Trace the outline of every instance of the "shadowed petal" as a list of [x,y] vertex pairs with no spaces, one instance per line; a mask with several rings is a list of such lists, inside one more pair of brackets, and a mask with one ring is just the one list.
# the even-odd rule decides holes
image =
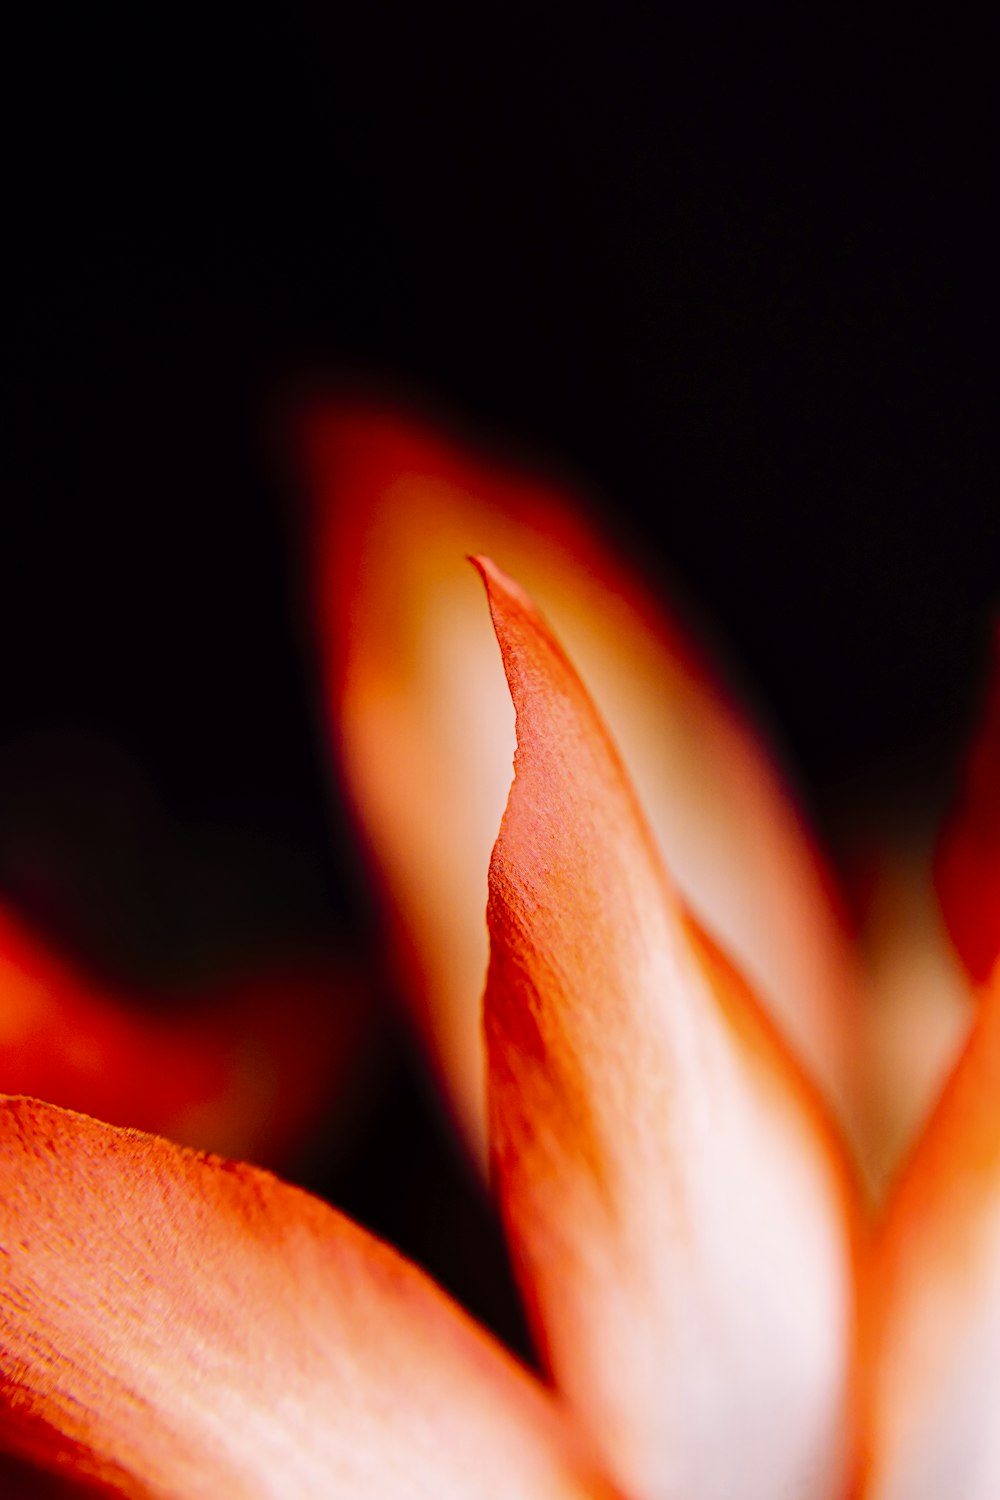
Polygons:
[[867,1500],[994,1500],[1000,1492],[1000,1049],[1000,965],[983,999],[970,1041],[894,1193],[878,1240],[867,1301],[864,1369],[867,1373]]
[[307,486],[313,499],[311,554],[333,729],[347,785],[386,888],[411,995],[461,1119],[484,1151],[484,1073],[478,1005],[487,958],[484,874],[505,802],[514,741],[512,709],[494,671],[494,642],[464,555],[487,551],[518,576],[547,610],[622,745],[678,885],[716,937],[736,956],[830,1095],[852,1115],[854,970],[826,873],[770,761],[691,644],[556,490],[501,463],[489,465],[398,414],[347,404],[320,409],[305,427]]
[[121,1124],[165,1133],[190,1144],[279,1164],[326,1112],[330,1098],[349,1067],[355,1067],[369,1009],[367,987],[346,968],[337,969],[328,961],[235,979],[198,998],[190,995],[167,1011],[97,983],[48,948],[21,922],[0,906],[0,1090],[29,1094]]
[[83,1471],[89,1461],[78,1451],[74,1460],[61,1463],[57,1470],[42,1469],[30,1460],[0,1453],[0,1494],[13,1500],[106,1500],[110,1497],[121,1496],[123,1490],[106,1477],[102,1480]]
[[993,677],[983,718],[969,753],[959,796],[938,848],[935,872],[936,883],[949,931],[958,952],[976,983],[985,984],[1000,954],[1000,624],[996,633]]
[[765,1018],[721,954],[685,915],[668,882],[620,760],[573,668],[526,596],[489,563],[480,562],[517,716],[515,779],[490,868],[490,967],[485,1001],[493,1165],[519,1275],[554,1379],[601,1445],[610,1468],[630,1494],[657,1500],[840,1500],[851,1451],[854,1318],[853,1204],[837,1146]]
[[549,1398],[419,1271],[327,1206],[258,1169],[201,1155],[26,1099],[0,1100],[0,1449],[119,1485],[121,1494],[195,1500],[325,1497],[569,1497],[595,1493],[569,1449]]
[[952,948],[929,877],[931,836],[912,827],[907,836],[899,834],[883,846],[871,849],[862,871],[863,940],[869,984],[865,1031],[869,1097],[866,1168],[878,1200],[882,1201],[898,1167],[927,1121],[966,1042],[976,1009],[968,976]]

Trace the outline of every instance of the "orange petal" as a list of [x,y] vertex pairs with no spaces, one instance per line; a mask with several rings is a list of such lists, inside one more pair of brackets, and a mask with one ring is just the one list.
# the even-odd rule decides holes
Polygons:
[[314,500],[312,556],[330,716],[347,785],[386,888],[412,997],[462,1120],[484,1148],[484,1070],[478,1005],[486,966],[485,871],[506,797],[514,740],[511,707],[495,675],[492,637],[464,557],[471,551],[489,552],[520,578],[548,611],[618,736],[679,886],[701,918],[743,965],[829,1094],[849,1109],[855,978],[850,946],[831,896],[830,881],[771,763],[693,647],[557,491],[502,464],[488,465],[404,417],[361,406],[325,407],[306,424],[307,486]]
[[273,1162],[284,1160],[329,1108],[330,1096],[356,1061],[366,1015],[365,991],[356,978],[328,963],[239,978],[203,997],[187,996],[183,1007],[156,1011],[131,996],[100,986],[44,946],[26,926],[0,906],[0,1090],[33,1094],[125,1125],[168,1133],[185,1142],[234,1154],[253,1154]]
[[970,750],[958,799],[939,843],[935,871],[936,884],[950,934],[960,956],[976,983],[985,984],[1000,954],[1000,628],[998,624],[993,678],[983,718]]
[[0,1112],[0,1448],[39,1465],[112,1483],[122,1495],[204,1500],[289,1497],[480,1496],[566,1497],[609,1492],[590,1482],[544,1392],[414,1267],[319,1201],[255,1168],[209,1157],[26,1099],[4,1099]]
[[931,838],[926,832],[914,827],[869,850],[863,864],[863,950],[867,959],[868,995],[865,1034],[869,1105],[866,1168],[880,1200],[907,1150],[927,1120],[968,1036],[975,1009],[968,977],[951,947],[929,879]]
[[556,1383],[599,1441],[611,1472],[631,1495],[711,1500],[840,1499],[851,1451],[854,1314],[853,1204],[838,1147],[766,1019],[722,955],[687,917],[670,887],[619,757],[574,669],[525,595],[489,563],[480,563],[517,715],[515,778],[490,869],[490,968],[485,1001],[493,1164],[520,1278]]
[[991,1500],[1000,1493],[1000,1148],[1000,964],[979,1011],[971,1038],[893,1195],[878,1239],[865,1311],[867,1440],[865,1496],[873,1500]]

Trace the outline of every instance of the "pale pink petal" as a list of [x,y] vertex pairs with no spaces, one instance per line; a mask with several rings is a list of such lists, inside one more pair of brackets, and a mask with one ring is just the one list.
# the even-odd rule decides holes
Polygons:
[[1000,965],[983,1000],[971,1039],[893,1196],[879,1240],[867,1298],[864,1358],[867,1415],[866,1500],[994,1500],[1000,1493],[1000,1039]]
[[30,1100],[0,1100],[0,1449],[48,1468],[103,1480],[124,1496],[177,1500],[345,1500],[408,1497],[517,1497],[534,1500],[602,1493],[572,1451],[549,1397],[413,1266],[320,1202],[253,1167],[205,1156]]
[[770,760],[691,643],[559,491],[502,462],[490,464],[397,413],[345,403],[312,413],[305,430],[306,483],[312,497],[311,553],[331,721],[347,786],[383,882],[410,993],[458,1112],[483,1150],[485,1093],[478,1006],[486,964],[485,872],[507,793],[514,717],[493,669],[494,646],[463,556],[487,551],[521,579],[548,612],[617,736],[678,884],[709,929],[738,958],[800,1053],[847,1118],[854,1120],[852,1037],[857,999],[852,955],[825,870]]
[[623,767],[578,676],[527,597],[491,564],[480,562],[517,715],[515,778],[490,870],[491,959],[485,1004],[493,1165],[519,1277],[551,1371],[625,1490],[644,1500],[839,1500],[852,1459],[852,1367],[855,1329],[854,1200],[837,1143],[766,1018],[722,955],[687,916],[671,888]]

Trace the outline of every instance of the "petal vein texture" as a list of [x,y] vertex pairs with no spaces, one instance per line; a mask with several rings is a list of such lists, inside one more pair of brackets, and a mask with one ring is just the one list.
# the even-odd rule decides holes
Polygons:
[[259,1169],[196,1153],[30,1100],[0,1098],[0,1448],[50,1469],[105,1483],[117,1494],[161,1500],[346,1500],[406,1496],[575,1500],[609,1493],[589,1480],[548,1395],[417,1269],[327,1206]]
[[506,798],[514,742],[511,706],[493,670],[495,648],[464,556],[487,551],[529,588],[550,616],[622,745],[673,876],[702,921],[739,961],[801,1055],[849,1122],[855,1114],[853,1032],[858,985],[848,937],[829,877],[771,761],[690,641],[561,492],[502,461],[490,463],[400,413],[345,401],[318,407],[304,424],[305,487],[312,501],[310,553],[331,726],[342,772],[384,889],[406,987],[453,1104],[481,1157],[485,1156],[485,1072],[478,1007],[487,963],[485,871]]
[[479,560],[517,716],[516,774],[490,868],[490,964],[485,1005],[493,1166],[516,1265],[537,1334],[557,1386],[600,1442],[610,1471],[628,1493],[644,1500],[841,1500],[853,1444],[856,1232],[853,1190],[834,1136],[770,1024],[719,950],[690,919],[668,881],[621,761],[575,671],[529,599],[492,564]]

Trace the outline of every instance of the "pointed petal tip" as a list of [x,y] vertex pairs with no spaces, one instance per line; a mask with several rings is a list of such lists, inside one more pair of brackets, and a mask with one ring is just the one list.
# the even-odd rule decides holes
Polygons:
[[319,503],[310,547],[331,720],[344,779],[384,889],[396,969],[458,1110],[478,1146],[485,1136],[482,1042],[478,1005],[487,958],[482,909],[485,873],[510,784],[514,716],[495,676],[495,650],[463,557],[472,551],[495,620],[528,619],[529,601],[506,574],[508,568],[539,602],[594,694],[636,778],[645,807],[683,895],[746,970],[846,1118],[854,1118],[850,1028],[857,979],[824,866],[778,773],[735,703],[680,624],[592,526],[572,495],[502,456],[492,460],[458,428],[436,429],[405,408],[344,401],[339,395],[316,419],[320,440],[308,463]]
[[[847,1169],[817,1105],[745,986],[709,959],[668,879],[620,756],[574,667],[528,596],[488,563],[482,569],[518,720],[516,772],[490,870],[490,963],[485,1002],[493,1163],[521,1285],[556,1383],[603,1447],[608,1466],[628,1491],[657,1493],[668,1470],[691,1489],[769,1497],[828,1467],[832,1496],[850,1435],[855,1229]],[[774,1408],[798,1413],[786,1442],[757,1439]],[[727,1418],[739,1440],[720,1452],[713,1430]],[[713,1389],[711,1421],[695,1391]]]
[[479,574],[484,584],[491,607],[504,601],[516,603],[520,608],[530,613],[537,614],[537,606],[520,584],[509,574],[502,569],[491,557],[484,554],[469,554],[467,559]]

